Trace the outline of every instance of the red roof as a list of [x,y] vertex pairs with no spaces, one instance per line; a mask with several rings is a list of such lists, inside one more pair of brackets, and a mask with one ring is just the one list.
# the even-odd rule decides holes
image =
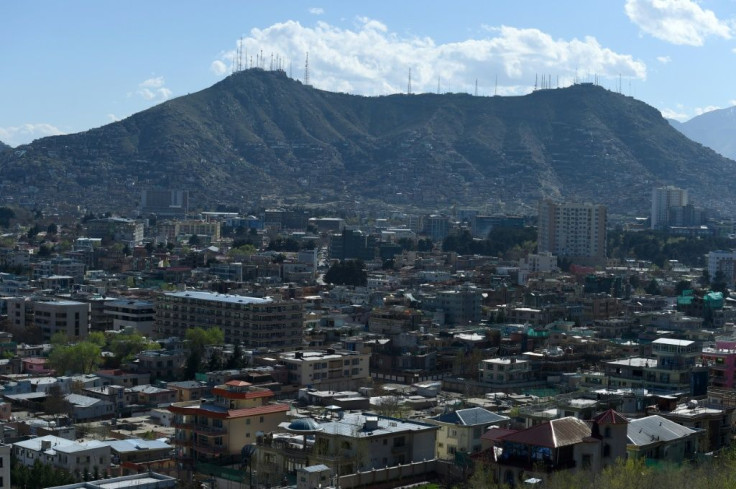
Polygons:
[[489,440],[494,442],[507,435],[518,432],[518,430],[509,429],[501,428],[493,426],[486,431],[480,438],[484,440]]
[[628,420],[616,411],[614,409],[610,409],[593,418],[593,422],[604,425],[609,424],[628,424]]
[[225,385],[237,387],[246,387],[252,385],[251,383],[245,381],[239,380],[230,380],[225,383]]
[[270,390],[267,389],[241,392],[234,391],[217,387],[214,387],[211,392],[216,395],[226,398],[231,399],[253,399],[265,397],[271,397],[275,394]]
[[571,445],[579,443],[591,435],[591,430],[587,423],[574,417],[567,417],[558,419],[507,435],[502,437],[501,440],[533,446],[540,446],[553,448]]
[[172,404],[168,409],[173,413],[189,415],[195,414],[209,418],[224,419],[228,419],[241,418],[283,412],[287,412],[291,407],[287,404],[276,404],[247,408],[222,411],[214,411],[206,409],[202,409],[199,405],[190,407],[184,406],[177,406]]

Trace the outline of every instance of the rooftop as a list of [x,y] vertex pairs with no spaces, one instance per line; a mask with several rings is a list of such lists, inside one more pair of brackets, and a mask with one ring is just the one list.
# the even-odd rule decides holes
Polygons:
[[259,298],[237,295],[221,294],[203,291],[184,291],[180,292],[172,292],[164,294],[167,296],[181,298],[187,298],[213,302],[230,303],[239,304],[237,303],[248,304],[263,304],[273,302],[272,298]]

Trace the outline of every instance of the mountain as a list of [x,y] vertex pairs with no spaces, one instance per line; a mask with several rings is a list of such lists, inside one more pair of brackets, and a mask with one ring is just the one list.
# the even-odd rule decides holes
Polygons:
[[12,147],[1,141],[0,142],[0,153],[8,150],[12,149]]
[[712,149],[724,156],[731,159],[736,160],[736,107],[716,110],[705,113],[695,117],[686,122],[673,124],[674,127],[691,139]]
[[692,141],[671,127],[656,109],[634,99],[587,83],[560,89],[540,90],[520,97],[478,97],[465,94],[427,94],[368,97],[322,91],[288,78],[284,73],[253,69],[233,74],[210,88],[165,102],[123,120],[81,133],[43,138],[0,155],[3,195],[33,206],[70,204],[95,211],[135,209],[143,188],[188,189],[194,206],[208,210],[221,203],[246,209],[290,203],[329,206],[348,212],[373,206],[419,210],[446,209],[451,206],[472,206],[492,211],[530,212],[542,196],[606,203],[613,212],[648,214],[652,187],[667,184],[687,187],[698,204],[736,210],[736,201],[729,187],[735,163]]

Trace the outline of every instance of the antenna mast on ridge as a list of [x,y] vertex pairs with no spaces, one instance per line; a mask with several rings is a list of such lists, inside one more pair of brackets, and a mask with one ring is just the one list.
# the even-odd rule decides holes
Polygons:
[[475,84],[475,94],[474,94],[477,98],[478,94],[478,81],[476,77]]
[[304,84],[308,86],[309,86],[309,62],[308,51],[306,54],[305,69]]
[[409,68],[408,77],[407,95],[411,95],[412,91],[411,80],[411,68]]

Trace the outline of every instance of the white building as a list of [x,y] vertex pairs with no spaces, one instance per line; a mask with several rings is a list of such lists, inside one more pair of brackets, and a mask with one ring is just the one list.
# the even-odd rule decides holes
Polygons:
[[286,365],[288,372],[288,383],[303,386],[312,386],[323,389],[340,390],[352,388],[369,378],[369,361],[370,355],[351,351],[337,351],[333,349],[329,349],[322,351],[293,351],[280,354],[280,361]]
[[154,305],[152,302],[128,299],[120,299],[122,300],[109,301],[105,303],[104,315],[112,317],[113,329],[117,331],[131,327],[143,335],[150,336],[153,330],[155,315]]
[[709,276],[713,280],[717,272],[721,271],[725,275],[725,279],[729,288],[733,288],[736,281],[736,251],[733,250],[729,251],[718,250],[707,253],[707,264]]
[[94,441],[80,443],[51,435],[47,435],[19,442],[12,444],[12,451],[18,462],[26,466],[32,466],[36,461],[66,470],[71,473],[83,473],[85,469],[91,474],[96,467],[100,472],[109,468],[111,463],[111,450],[108,442]]
[[653,189],[652,193],[651,226],[652,229],[661,229],[669,225],[669,214],[671,208],[680,207],[685,207],[688,203],[688,191],[683,189],[672,186],[667,186]]

